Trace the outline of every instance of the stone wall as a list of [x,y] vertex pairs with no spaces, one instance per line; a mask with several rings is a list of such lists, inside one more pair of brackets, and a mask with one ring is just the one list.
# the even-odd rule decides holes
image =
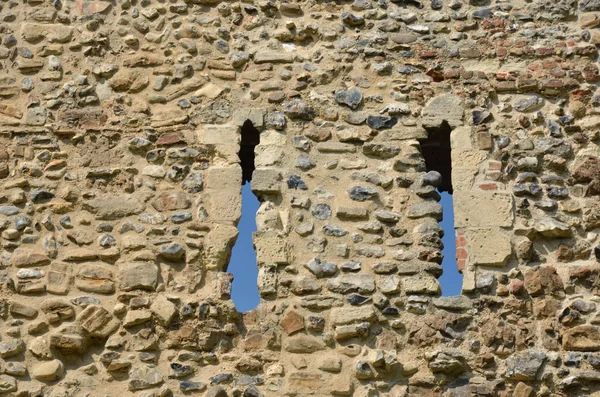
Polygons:
[[[214,0],[4,1],[0,11],[0,265],[1,287],[0,394],[20,396],[350,396],[600,396],[600,318],[597,307],[600,278],[600,147],[600,97],[597,93],[600,0],[465,1],[461,0],[379,0],[282,2],[262,0],[237,3]],[[239,314],[230,298],[232,276],[226,272],[241,213],[242,170],[239,159],[242,126],[249,121],[260,132],[251,187],[261,201],[254,240],[258,260],[261,303],[253,312]],[[442,210],[436,188],[449,181],[427,167],[420,145],[431,133],[450,130],[458,264],[465,276],[462,296],[440,297]]]

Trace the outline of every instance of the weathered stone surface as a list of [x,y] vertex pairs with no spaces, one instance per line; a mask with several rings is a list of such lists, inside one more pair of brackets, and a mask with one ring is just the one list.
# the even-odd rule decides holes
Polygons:
[[[124,390],[145,397],[191,394],[240,397],[329,395],[464,396],[594,395],[600,378],[598,292],[600,285],[600,149],[600,97],[597,93],[600,8],[597,0],[491,2],[472,0],[313,2],[132,1],[72,0],[8,2],[1,9],[0,142],[0,320],[1,392],[20,396],[122,394]],[[441,297],[443,247],[455,235],[457,266],[463,274],[462,295]],[[254,230],[239,224],[248,186],[259,201]],[[257,289],[261,300],[237,298],[243,282]],[[444,231],[438,222],[450,220],[446,192],[452,194],[456,222]],[[238,265],[258,268],[258,278],[230,274]],[[240,259],[235,245],[251,237],[256,258],[245,251]]]
[[[513,196],[507,193],[480,191],[482,192],[467,192],[463,193],[457,191],[453,196],[455,220],[455,227],[511,227],[513,224]],[[481,211],[478,209],[487,207],[494,208],[494,211]]]
[[119,289],[125,291],[129,291],[137,289],[153,291],[156,288],[158,280],[158,269],[156,265],[151,263],[134,263],[130,264],[124,264],[119,266],[119,272],[118,276],[119,284]]
[[565,331],[562,336],[562,344],[565,349],[571,351],[600,351],[600,327],[592,325],[580,325]]
[[96,219],[117,219],[132,215],[140,214],[145,208],[145,204],[135,196],[131,195],[123,195],[125,196],[96,198],[82,203],[84,209],[85,209],[96,215]]
[[539,371],[543,364],[546,358],[546,354],[538,351],[530,351],[528,352],[515,354],[507,358],[506,363],[506,377],[513,380],[535,380]]
[[64,366],[61,361],[55,359],[47,362],[40,363],[34,368],[32,372],[32,376],[36,379],[43,381],[55,381],[61,378],[64,374],[65,370]]
[[91,337],[100,338],[106,338],[115,331],[119,326],[119,321],[115,318],[105,309],[101,306],[95,305],[88,305],[77,317],[77,321],[83,329],[87,331]]
[[422,119],[422,123],[425,128],[438,128],[445,121],[453,128],[463,124],[464,111],[463,110],[461,98],[451,94],[444,94],[430,100],[425,108],[421,111]]
[[164,381],[163,377],[157,368],[148,367],[148,366],[143,365],[132,369],[130,373],[129,379],[128,390],[133,391],[147,389],[155,387],[163,383]]

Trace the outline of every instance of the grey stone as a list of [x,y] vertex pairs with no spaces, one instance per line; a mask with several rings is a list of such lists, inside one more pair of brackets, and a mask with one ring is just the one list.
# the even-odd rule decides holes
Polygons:
[[357,292],[363,294],[371,293],[375,291],[375,282],[373,276],[365,274],[343,274],[328,281],[328,289],[333,292],[345,294],[352,292]]
[[56,196],[51,192],[43,190],[33,190],[30,194],[31,199],[33,203],[37,204],[47,202],[54,198]]
[[289,189],[292,189],[307,190],[308,188],[300,176],[296,175],[292,175],[288,177],[287,181],[287,185]]
[[422,177],[421,182],[422,185],[427,186],[439,187],[441,185],[442,181],[442,176],[439,172],[435,171],[429,171]]
[[536,380],[538,372],[544,363],[546,355],[543,351],[529,351],[515,354],[507,358],[505,375],[508,379],[522,381],[527,381]]
[[286,119],[284,113],[277,111],[273,111],[275,112],[269,112],[266,117],[265,122],[267,128],[272,128],[278,130],[282,130],[285,128],[286,124]]
[[145,366],[135,367],[130,371],[128,388],[132,391],[146,389],[155,387],[163,383],[163,377],[157,368]]
[[438,221],[442,221],[442,214],[443,210],[441,205],[436,202],[421,202],[423,203],[418,203],[411,206],[408,212],[407,217],[412,219],[416,219],[426,217],[432,217]]
[[398,120],[396,117],[382,116],[368,116],[366,122],[367,125],[374,130],[387,129],[391,128],[397,124]]
[[8,216],[10,216],[18,214],[20,211],[21,210],[17,207],[13,206],[9,206],[3,205],[4,206],[0,206],[0,214]]
[[339,91],[335,93],[335,98],[338,103],[343,104],[353,109],[358,108],[362,102],[363,96],[360,90],[356,88],[351,88],[351,89]]
[[472,306],[472,302],[469,298],[465,296],[460,295],[458,296],[449,296],[437,298],[433,298],[433,305],[439,308],[447,310],[469,310]]
[[443,373],[451,375],[457,375],[467,370],[466,359],[462,352],[454,350],[445,350],[437,353],[429,363],[429,367],[433,373]]
[[200,392],[206,389],[207,385],[201,382],[186,381],[181,381],[179,385],[181,391],[184,392]]
[[161,246],[159,250],[161,256],[169,260],[176,261],[182,260],[185,256],[186,252],[185,248],[179,243],[171,243],[166,245]]
[[385,159],[392,158],[396,156],[400,153],[400,148],[397,146],[383,144],[369,143],[365,143],[363,146],[363,152],[365,155],[377,157]]
[[377,195],[377,190],[373,188],[369,187],[354,186],[348,190],[349,197],[353,200],[362,202],[372,198]]
[[472,14],[473,18],[478,19],[484,19],[489,17],[493,15],[492,10],[488,8],[483,8],[472,12]]
[[348,232],[340,227],[333,225],[330,224],[323,226],[323,234],[330,236],[340,237],[344,236],[349,233]]
[[326,220],[330,218],[332,213],[331,208],[328,204],[315,204],[311,210],[311,214],[316,218],[320,220]]
[[315,258],[305,264],[305,268],[306,268],[313,274],[318,278],[326,277],[334,275],[337,271],[337,265],[330,263],[322,263],[319,258]]
[[596,11],[600,11],[600,0],[583,0],[579,1],[579,8],[580,10],[585,12]]
[[315,112],[314,108],[307,103],[301,99],[294,99],[284,103],[283,108],[284,113],[289,117],[293,119],[312,120],[315,116]]
[[544,101],[542,98],[533,96],[518,100],[514,105],[515,110],[522,112],[530,112],[535,110],[539,108],[543,105]]

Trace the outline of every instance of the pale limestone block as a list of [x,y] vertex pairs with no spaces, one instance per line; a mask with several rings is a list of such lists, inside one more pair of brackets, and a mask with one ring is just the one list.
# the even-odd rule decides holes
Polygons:
[[237,126],[242,127],[246,120],[248,120],[252,123],[255,128],[260,129],[264,126],[264,117],[265,113],[264,110],[256,108],[251,108],[249,109],[238,109],[234,110],[232,123]]
[[242,171],[239,165],[229,167],[212,167],[207,170],[205,174],[205,178],[206,186],[205,190],[206,194],[206,209],[211,220],[220,223],[236,224],[239,220],[241,216],[241,193]]
[[469,257],[469,264],[487,266],[504,266],[512,253],[510,239],[511,233],[500,228],[485,228],[481,229],[469,230],[468,235],[467,242]]
[[281,185],[282,177],[280,169],[270,168],[258,168],[253,171],[252,177],[252,181],[251,185],[252,191],[256,194],[268,194],[279,193],[281,189]]
[[283,264],[289,264],[289,247],[285,238],[277,235],[261,235],[259,236],[255,234],[253,237],[253,241],[257,256],[257,262],[260,264],[270,263]]
[[444,94],[433,98],[429,101],[426,107],[422,111],[422,125],[426,128],[438,128],[444,120],[453,128],[463,125],[464,112],[461,98],[452,94]]
[[439,294],[440,290],[440,286],[438,280],[432,276],[426,275],[415,275],[417,276],[408,277],[402,280],[403,282],[403,288],[406,294],[423,294],[434,295]]
[[239,233],[238,229],[232,225],[228,225],[216,224],[206,236],[205,239],[205,263],[207,270],[224,270],[229,260],[231,254],[231,250],[236,240]]
[[231,124],[215,125],[206,124],[201,126],[196,132],[196,138],[199,143],[207,145],[228,145],[239,146],[241,138],[239,127]]
[[486,191],[477,191],[465,192],[456,190],[454,194],[455,228],[466,227],[511,227],[513,224],[513,198],[511,194],[506,192]]

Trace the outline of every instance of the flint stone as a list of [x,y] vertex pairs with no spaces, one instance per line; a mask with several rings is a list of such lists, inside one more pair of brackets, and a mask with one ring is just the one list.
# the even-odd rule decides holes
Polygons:
[[328,289],[333,292],[345,294],[352,292],[367,293],[371,293],[375,291],[375,284],[373,276],[365,274],[343,274],[328,281]]
[[352,200],[358,201],[360,202],[368,200],[377,195],[377,190],[373,188],[369,187],[354,186],[348,190],[348,194]]
[[20,354],[25,351],[26,347],[22,339],[11,339],[0,343],[0,357],[7,358],[15,356]]
[[579,8],[580,10],[585,12],[596,11],[600,11],[600,0],[581,0],[579,3]]
[[542,107],[544,100],[539,97],[527,97],[529,98],[524,98],[515,102],[514,106],[515,110],[523,113],[530,112]]
[[311,214],[316,218],[320,220],[325,220],[330,218],[332,212],[330,206],[327,204],[316,204],[311,210]]
[[360,90],[356,88],[351,88],[351,89],[339,91],[335,94],[335,98],[338,103],[343,104],[353,109],[358,108],[362,102],[363,96]]
[[398,120],[396,117],[380,116],[368,116],[366,122],[367,125],[374,130],[387,129],[394,127],[397,124]]
[[334,275],[337,271],[337,265],[330,263],[322,263],[318,258],[314,258],[305,265],[306,268],[318,278],[326,277]]
[[535,380],[538,372],[542,366],[546,358],[546,354],[544,352],[534,351],[529,351],[522,353],[518,353],[511,356],[506,360],[506,370],[505,375],[508,379],[515,380]]
[[178,261],[185,257],[186,252],[184,247],[177,243],[173,243],[161,246],[159,250],[161,256],[169,260]]
[[303,100],[301,99],[294,99],[284,103],[283,108],[284,113],[289,117],[293,119],[312,120],[315,116],[315,109]]

